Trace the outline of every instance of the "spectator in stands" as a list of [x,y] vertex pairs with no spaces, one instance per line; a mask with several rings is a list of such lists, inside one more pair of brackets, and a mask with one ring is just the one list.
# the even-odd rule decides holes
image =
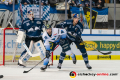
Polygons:
[[25,5],[29,4],[33,4],[33,0],[22,0],[21,3]]
[[[48,5],[48,0],[41,0],[41,4],[43,6],[44,5]],[[33,3],[35,4],[39,4],[39,2],[40,0],[34,0]]]
[[48,0],[41,0],[41,5],[48,5]]
[[97,8],[102,9],[102,7],[104,7],[105,0],[98,0],[97,5],[96,3],[97,7]]
[[[76,5],[80,7],[82,6],[83,7],[89,7],[90,5],[90,0],[75,0]],[[95,2],[93,1],[92,0],[92,5],[95,6]]]
[[113,0],[110,0],[110,3],[113,3]]
[[[7,5],[9,5],[13,4],[13,0],[1,0],[1,5],[3,3]],[[15,0],[15,3],[17,3],[17,0]]]

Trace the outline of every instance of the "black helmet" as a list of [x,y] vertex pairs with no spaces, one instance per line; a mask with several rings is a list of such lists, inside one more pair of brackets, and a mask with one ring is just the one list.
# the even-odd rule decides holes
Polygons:
[[47,24],[45,27],[45,29],[47,29],[51,28],[51,25]]

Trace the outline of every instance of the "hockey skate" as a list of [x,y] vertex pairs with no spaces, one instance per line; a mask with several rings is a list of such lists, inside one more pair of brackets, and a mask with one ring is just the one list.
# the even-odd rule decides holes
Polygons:
[[45,65],[39,69],[41,69],[41,71],[45,71],[47,69],[47,65]]
[[86,66],[88,69],[92,69],[92,67],[88,64],[86,64]]
[[72,58],[73,62],[73,64],[76,64],[77,60],[76,59],[76,55],[75,58]]
[[60,69],[61,69],[61,65],[63,64],[59,63],[58,64],[57,68]]
[[26,67],[25,65],[21,64],[18,62],[18,66],[23,67],[23,68]]

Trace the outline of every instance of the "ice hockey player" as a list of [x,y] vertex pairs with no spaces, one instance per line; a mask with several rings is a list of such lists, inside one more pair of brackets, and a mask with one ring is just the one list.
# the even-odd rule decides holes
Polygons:
[[[19,33],[21,33],[25,32],[25,35],[21,38],[25,38],[23,37],[26,36],[25,41],[25,43],[31,52],[32,54],[35,49],[41,54],[39,54],[41,59],[43,59],[45,57],[44,53],[41,53],[39,48],[40,44],[39,46],[40,42],[41,39],[42,41],[42,37],[41,33],[43,32],[42,28],[45,27],[42,21],[43,20],[41,20],[38,18],[34,18],[34,14],[31,10],[27,12],[27,17],[29,17],[25,20],[23,22],[21,26],[19,31],[18,32],[18,36],[17,40],[19,41],[21,34],[19,36]],[[30,59],[28,58],[32,57],[26,50],[26,48],[22,53],[19,59],[18,64],[20,66],[21,66],[25,67],[24,63],[25,63]]]
[[[44,60],[43,65],[40,69],[43,71],[46,69],[47,69],[47,65],[49,60],[50,55],[50,51],[54,50],[55,46],[54,45],[60,45],[62,48],[62,52],[61,52],[59,61],[58,66],[57,68],[61,69],[61,66],[66,55],[66,54],[71,56],[74,64],[76,64],[76,57],[74,53],[72,52],[68,42],[66,39],[66,30],[64,29],[55,28],[51,28],[51,25],[47,25],[46,27],[46,31],[43,33],[42,37],[44,41],[44,45],[46,49],[46,59]],[[50,42],[54,43],[53,44],[54,48],[53,46],[51,50],[50,48]]]
[[82,26],[81,22],[79,22],[77,14],[73,14],[73,20],[67,20],[61,23],[56,26],[57,28],[61,28],[66,29],[67,33],[67,39],[69,42],[70,45],[73,41],[75,43],[77,47],[80,51],[82,54],[82,56],[84,60],[85,64],[88,69],[92,69],[92,68],[89,64],[88,57],[85,47],[85,45],[81,43],[84,41],[82,40],[81,35],[83,31],[83,24]]

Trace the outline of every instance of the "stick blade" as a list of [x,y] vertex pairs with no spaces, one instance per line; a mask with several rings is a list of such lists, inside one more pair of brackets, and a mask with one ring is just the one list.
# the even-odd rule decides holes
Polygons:
[[25,71],[22,73],[28,73],[30,71]]
[[107,55],[113,53],[111,51],[106,53],[101,52],[103,55]]

